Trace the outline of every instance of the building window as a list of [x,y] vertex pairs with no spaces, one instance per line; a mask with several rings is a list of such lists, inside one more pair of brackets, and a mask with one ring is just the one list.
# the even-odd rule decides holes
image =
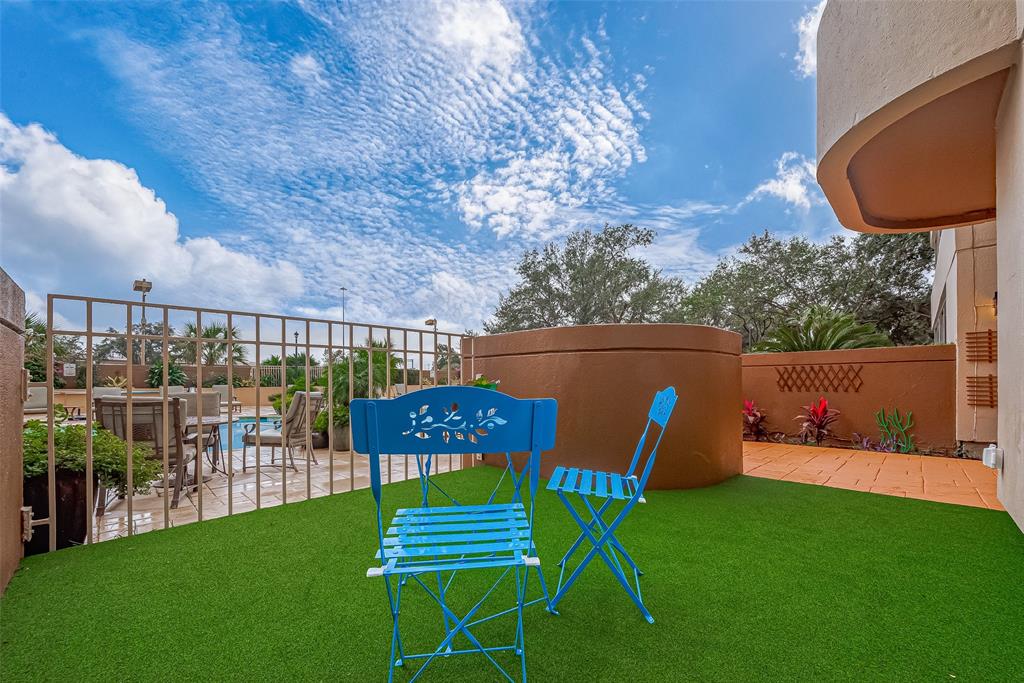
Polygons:
[[935,344],[948,344],[947,335],[946,296],[945,288],[944,287],[934,319],[932,333],[933,331],[933,340]]

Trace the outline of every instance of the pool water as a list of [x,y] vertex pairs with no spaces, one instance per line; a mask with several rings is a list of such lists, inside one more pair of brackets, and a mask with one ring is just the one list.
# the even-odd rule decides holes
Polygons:
[[[243,447],[243,440],[246,426],[253,423],[257,420],[252,417],[244,417],[238,419],[232,426],[232,447],[240,452]],[[260,431],[274,429],[274,423],[277,418],[267,417],[260,417]],[[220,425],[222,447],[226,450],[228,447],[228,424]]]

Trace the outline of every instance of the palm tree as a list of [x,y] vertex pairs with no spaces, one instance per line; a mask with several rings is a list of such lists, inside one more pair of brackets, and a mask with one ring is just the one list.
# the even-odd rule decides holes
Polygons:
[[800,317],[769,332],[754,348],[754,352],[782,352],[866,348],[893,345],[888,336],[878,331],[874,325],[869,323],[858,323],[853,314],[836,312],[817,305],[807,309]]
[[[202,346],[202,365],[215,365],[226,364],[227,356],[227,343],[203,341]],[[196,359],[196,342],[180,342],[177,346],[177,359],[187,364],[194,364]],[[216,323],[203,327],[201,337],[205,339],[227,339],[229,334],[226,326]],[[232,344],[232,356],[233,364],[244,364],[246,360],[246,350],[241,344]],[[186,323],[183,333],[183,337],[197,338],[197,326],[193,323]],[[230,336],[234,339],[241,335],[236,327],[232,327]]]

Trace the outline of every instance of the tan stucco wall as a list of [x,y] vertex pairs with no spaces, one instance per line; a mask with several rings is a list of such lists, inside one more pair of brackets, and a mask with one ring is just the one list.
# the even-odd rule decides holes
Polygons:
[[25,312],[23,292],[4,271],[0,268],[0,593],[4,589],[19,563],[22,556],[20,510],[22,503],[22,440],[21,435],[23,392],[22,374],[24,341],[22,335]]
[[542,457],[542,476],[549,476],[556,465],[622,473],[629,464],[655,392],[672,384],[680,396],[664,436],[648,487],[655,489],[693,488],[717,483],[742,472],[742,447],[739,413],[741,405],[740,335],[705,326],[656,324],[652,325],[600,325],[542,329],[473,338],[475,372],[501,380],[500,390],[517,397],[553,397],[559,401],[556,447]]
[[917,230],[969,224],[993,218],[995,184],[989,171],[994,162],[993,120],[1006,71],[1013,63],[1021,29],[1015,0],[962,0],[935,2],[924,0],[831,0],[825,8],[817,39],[818,101],[818,180],[842,225],[858,231]]
[[830,0],[823,13],[817,40],[818,98],[818,160],[844,135],[859,122],[915,88],[976,58],[1008,44],[1017,38],[1015,0],[947,0],[940,2],[929,0]]
[[997,257],[996,222],[990,221],[982,224],[940,231],[936,247],[936,268],[932,294],[932,317],[934,325],[943,291],[946,296],[946,341],[957,344],[957,384],[956,437],[959,441],[985,443],[997,441],[997,408],[970,406],[967,398],[966,377],[992,374],[996,373],[998,363],[968,361],[968,333],[997,329],[994,302],[994,296],[997,289]]
[[[880,434],[873,415],[880,409],[898,409],[904,415],[911,411],[914,421],[913,433],[917,446],[923,450],[951,453],[955,449],[956,349],[951,345],[918,346],[784,353],[744,354],[743,358],[743,398],[753,400],[768,416],[768,429],[794,436],[800,431],[794,417],[802,413],[802,408],[821,397],[828,399],[830,407],[841,411],[833,430],[838,440],[848,440],[856,433],[877,440]],[[779,373],[791,373],[799,369],[819,375],[829,372],[856,370],[862,384],[844,386],[832,391],[826,390],[827,380],[819,380],[816,387],[801,391],[780,390]]]
[[[1006,462],[998,482],[998,496],[1020,527],[1024,530],[1024,79],[1019,66],[1012,73],[1005,89],[997,121],[997,146],[998,280],[999,302],[998,319],[1000,355],[999,364],[999,442],[1005,452]],[[1024,47],[1018,45],[1018,64],[1024,66]]]

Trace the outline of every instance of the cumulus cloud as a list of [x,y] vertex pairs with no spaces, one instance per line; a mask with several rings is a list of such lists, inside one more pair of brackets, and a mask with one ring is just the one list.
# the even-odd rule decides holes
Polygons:
[[[303,36],[303,52],[286,55],[224,8],[206,7],[183,20],[188,28],[172,36],[147,28],[91,34],[99,55],[124,85],[122,96],[136,118],[198,187],[237,216],[249,249],[261,248],[301,264],[310,287],[296,304],[307,310],[335,310],[335,288],[346,284],[351,294],[350,318],[381,322],[435,315],[475,327],[515,276],[509,265],[523,248],[568,231],[585,209],[615,200],[615,183],[647,156],[640,138],[645,80],[615,71],[598,32],[597,43],[577,33],[567,49],[546,50],[534,24],[543,8],[486,0],[452,3],[339,3],[310,1],[299,6],[314,30]],[[451,309],[443,312],[417,292],[436,291]],[[456,277],[468,296],[451,296],[452,281],[436,277],[441,271]]]
[[776,173],[773,178],[763,181],[746,197],[741,206],[766,196],[774,197],[804,211],[810,209],[812,203],[820,203],[821,199],[815,178],[816,164],[799,153],[790,151],[784,153],[776,162]]
[[817,52],[817,33],[820,22],[827,0],[822,0],[818,4],[810,8],[798,21],[795,28],[798,39],[798,50],[795,56],[797,74],[802,78],[808,78],[816,75]]
[[186,238],[179,233],[178,220],[153,191],[142,184],[134,170],[111,160],[83,158],[62,145],[56,137],[38,125],[19,126],[0,113],[0,224],[4,267],[25,286],[35,292],[56,292],[124,298],[130,281],[143,276],[153,281],[160,300],[182,299],[197,305],[274,307],[302,292],[302,276],[292,264],[265,261],[232,249],[210,237]]
[[292,74],[307,87],[318,88],[327,86],[325,78],[324,69],[319,60],[313,54],[305,53],[307,54],[296,55],[292,57],[289,63],[289,67]]
[[461,54],[475,67],[490,65],[503,72],[511,70],[526,48],[522,29],[501,3],[496,0],[463,0],[456,3],[436,3],[437,23],[436,39],[439,44]]

